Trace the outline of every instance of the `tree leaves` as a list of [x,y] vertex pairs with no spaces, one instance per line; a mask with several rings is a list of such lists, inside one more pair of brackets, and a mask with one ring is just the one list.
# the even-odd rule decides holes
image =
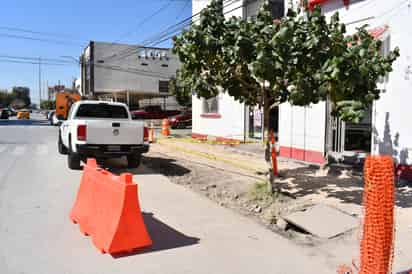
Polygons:
[[255,19],[242,20],[236,17],[224,18],[222,0],[213,0],[209,6],[200,13],[200,24],[192,26],[175,39],[174,50],[182,63],[178,79],[186,88],[181,89],[187,92],[194,91],[198,96],[209,98],[216,95],[222,90],[236,99],[249,105],[262,104],[263,91],[270,96],[272,103],[276,104],[288,101],[292,104],[302,106],[330,100],[333,107],[333,114],[338,115],[345,121],[359,121],[374,100],[378,99],[381,91],[377,87],[378,80],[392,70],[392,64],[400,54],[397,48],[386,56],[380,55],[381,41],[374,39],[363,26],[357,29],[356,33],[348,35],[344,24],[340,23],[338,13],[334,14],[328,22],[319,7],[299,14],[290,10],[284,18],[274,21],[268,3],[264,2]]

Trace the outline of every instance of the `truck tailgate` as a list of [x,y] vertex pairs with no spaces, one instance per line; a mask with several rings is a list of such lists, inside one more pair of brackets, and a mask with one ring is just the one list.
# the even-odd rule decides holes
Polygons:
[[87,144],[99,144],[128,145],[143,144],[144,140],[144,123],[141,121],[119,120],[94,120],[86,120],[87,132]]

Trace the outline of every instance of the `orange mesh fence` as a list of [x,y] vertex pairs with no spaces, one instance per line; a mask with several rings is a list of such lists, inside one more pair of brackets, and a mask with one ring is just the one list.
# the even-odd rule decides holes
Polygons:
[[360,274],[387,274],[391,272],[393,258],[394,226],[394,207],[395,203],[394,190],[394,165],[392,157],[388,156],[370,156],[365,160],[364,173],[364,189],[363,202],[364,212],[363,233],[361,243],[361,251]]

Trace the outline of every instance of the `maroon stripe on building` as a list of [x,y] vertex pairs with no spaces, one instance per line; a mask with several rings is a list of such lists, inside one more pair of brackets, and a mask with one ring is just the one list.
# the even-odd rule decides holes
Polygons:
[[280,146],[279,156],[298,160],[312,163],[323,164],[326,162],[325,157],[324,157],[322,152],[307,150],[296,148],[290,147]]

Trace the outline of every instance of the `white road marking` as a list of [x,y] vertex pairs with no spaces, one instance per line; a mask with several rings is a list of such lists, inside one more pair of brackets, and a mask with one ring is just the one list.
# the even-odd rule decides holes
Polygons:
[[0,153],[4,152],[7,148],[9,146],[5,145],[0,145]]
[[26,150],[26,145],[17,145],[13,151],[12,150],[12,154],[17,155],[22,155]]
[[46,155],[48,152],[48,146],[43,144],[40,144],[36,146],[36,154],[42,155]]

